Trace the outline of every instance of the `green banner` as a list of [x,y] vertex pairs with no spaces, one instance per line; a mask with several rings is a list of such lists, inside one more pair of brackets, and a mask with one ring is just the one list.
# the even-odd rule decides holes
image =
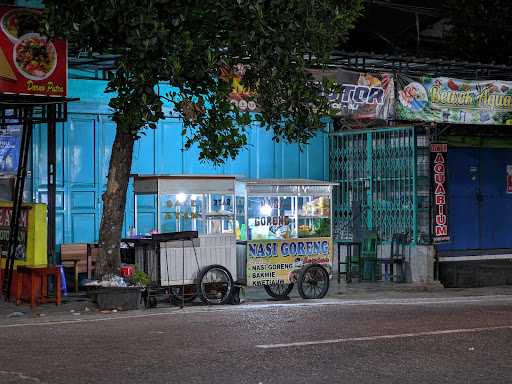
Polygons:
[[495,80],[473,81],[441,77],[410,77],[398,74],[397,79],[398,97],[396,103],[396,120],[475,124],[506,125],[512,125],[512,82]]

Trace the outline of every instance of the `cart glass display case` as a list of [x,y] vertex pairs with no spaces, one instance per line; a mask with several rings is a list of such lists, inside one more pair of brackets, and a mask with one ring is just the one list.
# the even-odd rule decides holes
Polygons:
[[[304,180],[285,180],[279,181],[259,180],[245,182],[246,187],[245,196],[247,203],[247,226],[246,237],[238,237],[243,240],[264,240],[317,237],[331,237],[331,183],[325,183],[321,185],[314,185],[319,182]],[[283,183],[296,183],[296,185],[287,185]],[[304,184],[309,183],[313,185]]]
[[[134,187],[135,191],[134,198],[135,214],[134,223],[135,233],[140,234],[152,231],[160,233],[187,231],[196,231],[200,234],[224,234],[229,233],[234,234],[235,228],[235,178],[231,176],[136,176],[134,180]],[[147,195],[156,195],[156,212],[148,203]],[[153,228],[149,229],[146,215],[151,218],[156,216],[156,223],[153,219]]]

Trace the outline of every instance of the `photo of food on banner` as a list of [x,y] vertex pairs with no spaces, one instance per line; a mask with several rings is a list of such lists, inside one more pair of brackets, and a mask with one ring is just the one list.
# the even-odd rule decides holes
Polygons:
[[365,120],[372,121],[387,120],[393,116],[394,110],[394,82],[392,74],[388,73],[380,73],[358,72],[343,70],[326,71],[320,70],[311,70],[310,72],[315,80],[319,81],[328,80],[334,81],[333,89],[326,94],[334,115],[343,117],[350,120]]

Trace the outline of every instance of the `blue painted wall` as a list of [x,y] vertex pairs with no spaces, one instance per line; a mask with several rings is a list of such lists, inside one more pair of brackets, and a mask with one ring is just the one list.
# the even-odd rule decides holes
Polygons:
[[[101,195],[106,185],[111,146],[115,132],[115,126],[110,118],[108,105],[109,95],[103,93],[106,82],[98,80],[84,80],[70,79],[68,96],[80,98],[80,102],[70,103],[68,122],[57,127],[57,243],[86,242],[97,241],[102,207]],[[149,174],[229,174],[252,178],[306,178],[328,180],[328,136],[320,132],[301,153],[297,145],[273,142],[271,134],[255,124],[249,131],[249,146],[233,161],[229,161],[220,168],[198,162],[198,148],[182,152],[183,142],[181,135],[182,124],[180,118],[172,117],[160,122],[156,130],[151,130],[135,145],[132,173]],[[46,202],[46,183],[47,127],[43,125],[34,127],[32,173],[33,197],[35,201]],[[139,210],[149,228],[154,220],[154,199],[148,198]],[[127,201],[125,228],[133,223],[133,190],[130,185]]]

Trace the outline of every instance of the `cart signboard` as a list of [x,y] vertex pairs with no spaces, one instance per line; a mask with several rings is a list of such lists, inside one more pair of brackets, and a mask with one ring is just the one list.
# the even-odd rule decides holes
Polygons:
[[42,10],[37,9],[7,6],[0,6],[0,93],[20,95],[36,95],[65,97],[67,90],[67,44],[65,40],[59,39],[50,40],[40,34]]
[[333,254],[332,238],[327,238],[320,237],[316,238],[277,240],[260,240],[247,242],[247,286],[257,286],[277,284],[288,284],[297,281],[299,271],[306,265],[317,264],[324,266],[330,275],[331,271]]

